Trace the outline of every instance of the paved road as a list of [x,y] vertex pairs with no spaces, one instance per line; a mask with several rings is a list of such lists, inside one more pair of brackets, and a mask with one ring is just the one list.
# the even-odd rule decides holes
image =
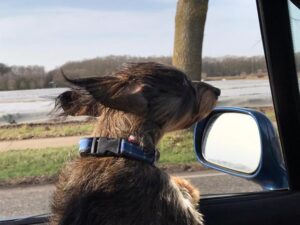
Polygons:
[[[34,215],[41,214],[49,212],[49,206],[51,198],[51,194],[54,189],[54,185],[42,185],[38,186],[20,187],[4,189],[0,189],[0,220],[6,217],[19,216]],[[203,172],[183,173],[176,175],[188,179],[197,186],[200,190],[202,195],[224,193],[251,192],[260,191],[261,189],[259,186],[243,179],[238,178],[223,174],[218,172],[210,171]]]

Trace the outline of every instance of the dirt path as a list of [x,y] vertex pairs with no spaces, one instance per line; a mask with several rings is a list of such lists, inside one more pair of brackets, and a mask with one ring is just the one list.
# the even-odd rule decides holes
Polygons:
[[82,136],[73,136],[69,137],[62,137],[50,138],[32,139],[24,140],[4,141],[0,141],[0,152],[2,152],[12,150],[22,150],[30,148],[31,149],[40,149],[48,147],[61,147],[70,146],[78,144],[79,140]]

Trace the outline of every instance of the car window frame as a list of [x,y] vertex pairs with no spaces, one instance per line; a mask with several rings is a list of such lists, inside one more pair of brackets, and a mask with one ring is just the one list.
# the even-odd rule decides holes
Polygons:
[[288,174],[289,186],[289,190],[294,191],[300,191],[300,169],[299,165],[300,159],[300,152],[298,151],[300,144],[300,98],[295,58],[294,57],[294,51],[288,4],[288,0],[266,1],[268,0],[257,0],[258,13],[264,49],[267,64],[269,79],[277,124],[279,136]]

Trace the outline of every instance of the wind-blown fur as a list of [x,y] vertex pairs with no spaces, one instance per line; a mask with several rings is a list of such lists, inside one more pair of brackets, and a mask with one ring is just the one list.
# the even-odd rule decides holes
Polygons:
[[[98,136],[116,138],[127,138],[133,135],[144,150],[155,148],[159,140],[165,132],[186,128],[207,115],[216,103],[219,90],[202,82],[191,82],[184,73],[173,67],[155,63],[138,63],[136,64],[127,64],[113,76],[73,79],[66,78],[73,86],[72,90],[65,92],[58,97],[56,103],[57,108],[64,109],[62,114],[71,116],[83,115],[98,116],[98,121],[92,136]],[[115,225],[202,225],[202,216],[198,211],[199,191],[185,180],[170,176],[156,167],[146,163],[125,158],[111,157],[102,158],[90,157],[84,157],[73,161],[67,164],[61,173],[53,196],[51,225],[57,225],[72,224],[77,225],[90,224]]]

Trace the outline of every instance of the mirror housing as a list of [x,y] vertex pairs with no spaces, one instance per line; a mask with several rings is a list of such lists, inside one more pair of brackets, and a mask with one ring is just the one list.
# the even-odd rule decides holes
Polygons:
[[[198,122],[195,127],[194,136],[194,140],[195,150],[198,160],[205,166],[228,174],[252,180],[267,190],[284,189],[288,188],[288,180],[283,157],[279,142],[279,139],[271,122],[264,114],[250,109],[227,107],[217,107],[203,120]],[[240,169],[220,163],[216,163],[216,161],[210,160],[205,156],[205,151],[207,147],[207,140],[209,135],[212,136],[210,132],[216,132],[213,125],[221,115],[225,115],[226,114],[231,113],[234,119],[234,113],[238,118],[242,115],[246,115],[250,118],[252,118],[256,127],[257,136],[254,135],[256,140],[258,138],[260,143],[259,156],[260,157],[257,161],[257,153],[253,153],[257,163],[259,163],[253,167],[253,170],[246,170]],[[253,128],[250,134],[251,129],[247,130],[241,128],[237,126],[231,126],[230,123],[222,123],[220,130],[224,128],[224,134],[230,132],[233,134],[237,134],[242,132],[246,135],[252,135],[253,139]],[[220,146],[219,152],[226,151],[225,147]],[[238,148],[249,147],[240,143],[239,143]]]

